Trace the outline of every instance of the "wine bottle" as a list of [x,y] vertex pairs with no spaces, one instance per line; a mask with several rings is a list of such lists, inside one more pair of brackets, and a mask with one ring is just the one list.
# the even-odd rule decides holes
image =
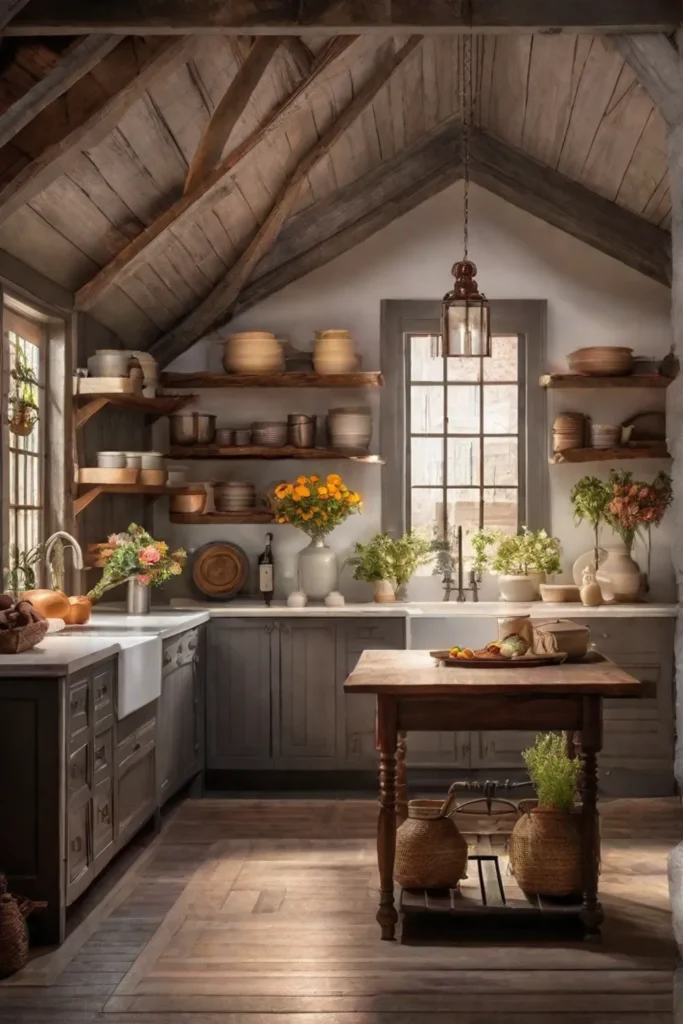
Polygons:
[[274,562],[271,545],[273,538],[273,533],[268,533],[264,552],[260,555],[258,560],[259,570],[259,588],[262,595],[267,606],[270,606],[273,597],[274,585]]

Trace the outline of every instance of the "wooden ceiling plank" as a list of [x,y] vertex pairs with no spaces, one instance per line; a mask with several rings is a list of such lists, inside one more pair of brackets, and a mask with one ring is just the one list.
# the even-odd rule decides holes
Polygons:
[[0,30],[3,30],[19,13],[29,0],[0,0]]
[[230,309],[253,274],[255,268],[272,247],[285,221],[293,211],[305,185],[308,173],[330,150],[347,129],[371,103],[379,91],[421,42],[421,36],[413,36],[394,54],[389,54],[381,59],[374,73],[362,88],[303,158],[279,195],[268,216],[225,279],[213,290],[209,296],[168,333],[157,340],[150,348],[162,365],[166,365],[188,348],[210,328],[220,314]]
[[173,225],[186,216],[195,216],[203,203],[207,201],[231,171],[235,171],[238,166],[257,145],[292,113],[324,72],[338,60],[355,41],[355,37],[336,38],[323,50],[312,66],[309,74],[281,105],[240,145],[224,159],[199,185],[194,191],[185,195],[151,223],[98,274],[78,291],[75,297],[76,309],[89,311],[118,282],[134,271],[136,265],[141,258],[149,259],[155,251],[155,244],[162,245],[161,236]]
[[647,91],[669,125],[679,124],[683,119],[683,64],[676,48],[664,34],[651,35],[653,36],[615,35],[610,38],[610,43],[621,55],[633,70],[640,83]]
[[105,99],[96,111],[75,127],[68,131],[56,142],[49,146],[32,161],[22,168],[0,191],[0,223],[5,221],[39,192],[43,190],[68,168],[70,158],[77,153],[96,144],[113,129],[127,111],[143,94],[149,84],[159,75],[167,72],[180,63],[186,61],[190,47],[194,45],[192,39],[184,38],[164,40],[142,67],[137,69],[124,87],[114,95]]
[[214,111],[198,145],[186,177],[184,188],[185,195],[195,190],[204,180],[210,171],[216,167],[233,130],[243,114],[282,40],[280,36],[268,36],[256,39],[228,89]]
[[29,90],[15,101],[7,110],[0,115],[0,147],[7,143],[41,111],[65,92],[91,70],[120,43],[120,37],[111,34],[86,36],[65,50],[58,58],[53,68]]
[[381,3],[360,4],[355,0],[272,0],[264,5],[263,0],[125,0],[109,0],[107,4],[83,0],[34,0],[10,27],[11,34],[46,35],[112,31],[126,34],[141,33],[286,34],[303,35],[329,32],[382,31],[386,33],[417,32],[465,32],[472,26],[478,31],[551,30],[627,32],[673,31],[681,24],[679,0],[518,0],[471,0],[468,4],[429,0],[385,0]]
[[471,172],[473,181],[524,210],[663,284],[670,285],[671,273],[670,238],[666,232],[614,203],[592,192],[584,186],[535,161],[524,154],[480,132],[472,140]]

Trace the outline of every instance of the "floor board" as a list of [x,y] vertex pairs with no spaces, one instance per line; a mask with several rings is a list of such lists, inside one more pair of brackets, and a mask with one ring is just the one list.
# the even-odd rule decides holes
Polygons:
[[[600,944],[586,944],[557,924],[543,933],[517,925],[504,931],[461,920],[410,917],[397,943],[381,943],[375,918],[378,880],[375,858],[376,802],[360,800],[214,800],[186,801],[175,810],[161,831],[81,921],[60,950],[35,954],[25,970],[0,985],[0,1024],[431,1024],[579,1024],[670,1024],[676,948],[671,934],[666,869],[666,857],[681,835],[679,800],[613,800],[601,806],[603,846],[600,888],[606,919]],[[484,817],[467,819],[468,843],[499,854],[507,892],[515,883],[505,872],[505,835],[511,823]],[[465,884],[476,883],[476,869]]]

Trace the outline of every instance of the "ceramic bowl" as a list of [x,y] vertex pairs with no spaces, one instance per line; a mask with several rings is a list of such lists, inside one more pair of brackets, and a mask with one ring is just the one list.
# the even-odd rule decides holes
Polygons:
[[550,584],[542,583],[539,587],[542,601],[549,603],[557,603],[578,602],[580,599],[580,588],[573,584]]
[[97,466],[100,468],[106,468],[117,469],[126,467],[126,453],[114,451],[110,452],[97,452]]
[[632,349],[624,347],[612,346],[596,346],[579,349],[569,354],[567,360],[570,370],[575,373],[591,376],[625,376],[633,372],[633,360]]

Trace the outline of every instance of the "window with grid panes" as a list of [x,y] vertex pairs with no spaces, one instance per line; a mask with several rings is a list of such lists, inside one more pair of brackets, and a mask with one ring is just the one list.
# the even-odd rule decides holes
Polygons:
[[409,333],[406,337],[407,427],[407,515],[409,528],[450,536],[462,525],[465,556],[472,555],[468,535],[482,527],[516,533],[521,523],[520,483],[524,475],[521,460],[524,450],[522,406],[522,339],[514,335],[493,337],[492,358],[449,358],[439,355],[439,337],[432,334]]
[[[27,365],[32,369],[38,381],[37,393],[38,419],[30,434],[23,436],[7,431],[7,500],[4,506],[5,520],[3,532],[6,539],[4,555],[7,559],[16,548],[25,553],[46,540],[45,484],[46,426],[46,386],[48,344],[45,325],[17,313],[6,305],[3,311],[4,353],[9,369],[15,366],[18,349],[22,353]],[[13,387],[11,378],[8,386]]]

